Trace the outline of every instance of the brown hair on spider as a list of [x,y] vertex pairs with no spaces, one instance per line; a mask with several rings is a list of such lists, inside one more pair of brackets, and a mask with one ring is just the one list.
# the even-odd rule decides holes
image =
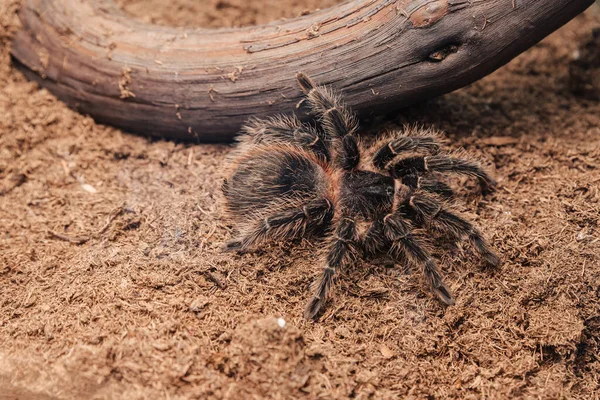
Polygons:
[[[326,252],[322,261],[322,270],[312,287],[313,293],[305,311],[306,319],[314,319],[322,309],[337,273],[352,266],[362,258],[390,257],[397,262],[408,262],[422,270],[433,292],[445,304],[452,305],[455,301],[424,241],[415,234],[415,229],[422,228],[444,235],[455,243],[466,238],[486,263],[496,266],[501,262],[478,229],[471,223],[448,208],[446,204],[455,196],[452,188],[443,181],[444,174],[451,173],[475,177],[484,190],[492,188],[496,184],[479,163],[467,157],[465,153],[452,154],[442,151],[438,133],[428,129],[408,129],[396,132],[368,149],[357,140],[358,119],[328,87],[318,86],[305,74],[297,73],[297,78],[309,108],[319,121],[317,128],[301,122],[296,116],[279,116],[265,120],[253,119],[244,128],[229,176],[225,179],[223,187],[227,210],[238,231],[237,237],[226,245],[227,250],[248,251],[267,241],[308,237],[326,242]],[[363,223],[368,223],[367,231],[360,233],[358,226]]]

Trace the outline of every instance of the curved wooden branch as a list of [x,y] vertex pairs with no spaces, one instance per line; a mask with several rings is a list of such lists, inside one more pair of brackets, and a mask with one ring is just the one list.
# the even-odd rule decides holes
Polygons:
[[295,84],[295,72],[304,71],[320,83],[332,85],[344,92],[346,101],[361,114],[379,112],[445,93],[466,85],[493,71],[562,25],[592,4],[592,0],[352,0],[335,7],[296,19],[247,28],[214,30],[165,28],[142,23],[127,17],[110,0],[25,0],[20,12],[23,28],[15,37],[11,53],[28,77],[36,80],[70,105],[102,122],[147,135],[210,141],[229,141],[249,116],[262,116],[293,111],[302,94]]

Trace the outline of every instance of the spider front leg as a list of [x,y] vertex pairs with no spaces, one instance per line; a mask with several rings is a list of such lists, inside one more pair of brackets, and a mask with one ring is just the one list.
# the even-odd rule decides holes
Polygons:
[[386,143],[377,151],[373,157],[373,165],[380,170],[384,170],[389,162],[393,160],[397,156],[407,152],[420,151],[426,151],[427,153],[434,154],[439,152],[440,148],[439,134],[430,130],[429,131],[425,131],[413,136],[401,136]]
[[449,289],[444,283],[438,268],[435,262],[423,245],[411,232],[412,227],[398,211],[387,215],[383,220],[383,232],[387,241],[391,244],[389,254],[396,260],[401,260],[403,256],[413,264],[421,268],[432,290],[441,301],[448,305],[453,305],[455,302],[454,298]]
[[452,188],[447,184],[437,179],[432,177],[428,177],[416,174],[408,174],[401,177],[401,182],[412,190],[415,190],[419,189],[427,192],[436,194],[440,196],[445,199],[450,199],[454,197],[454,192]]
[[345,268],[355,263],[359,256],[358,247],[359,240],[355,220],[344,216],[337,224],[333,240],[328,247],[328,251],[325,258],[325,266],[320,276],[312,285],[313,292],[313,296],[311,300],[307,305],[304,316],[308,320],[314,319],[318,314],[325,303],[330,288],[333,282],[338,270]]
[[277,240],[300,237],[306,234],[314,233],[326,227],[331,221],[333,214],[333,204],[329,199],[324,198],[311,201],[304,205],[298,207],[286,208],[279,210],[272,209],[264,213],[265,217],[254,219],[240,237],[227,243],[226,250],[244,251],[255,246],[260,243],[270,239]]
[[433,197],[417,194],[413,194],[403,206],[405,208],[409,208],[409,214],[413,214],[413,218],[420,224],[436,230],[457,242],[466,237],[479,255],[490,265],[495,267],[500,264],[500,260],[497,254],[493,250],[481,233],[472,223],[444,207],[442,203]]
[[299,146],[306,149],[323,158],[324,160],[329,161],[329,144],[322,135],[313,127],[307,124],[302,123],[295,115],[290,116],[278,116],[264,119],[251,118],[242,129],[242,134],[239,138],[241,143],[262,144],[287,143]]
[[484,191],[493,188],[496,183],[482,167],[479,163],[465,158],[452,156],[444,154],[430,156],[420,156],[410,157],[399,160],[391,165],[388,170],[391,175],[396,178],[402,178],[407,175],[421,174],[435,172],[450,172],[475,177]]

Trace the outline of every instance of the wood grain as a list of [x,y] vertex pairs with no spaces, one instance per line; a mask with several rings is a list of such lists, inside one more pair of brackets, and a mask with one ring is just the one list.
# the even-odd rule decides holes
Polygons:
[[15,62],[29,78],[37,81],[71,106],[101,122],[146,135],[205,141],[230,141],[249,116],[263,117],[277,113],[294,111],[301,95],[294,78],[297,71],[304,71],[320,83],[330,85],[343,92],[347,103],[362,115],[390,110],[460,88],[490,73],[558,28],[592,4],[593,0],[354,0],[296,19],[274,22],[266,25],[232,29],[188,29],[161,27],[140,22],[125,15],[110,0],[25,0],[19,13],[23,26],[14,39],[12,50]]

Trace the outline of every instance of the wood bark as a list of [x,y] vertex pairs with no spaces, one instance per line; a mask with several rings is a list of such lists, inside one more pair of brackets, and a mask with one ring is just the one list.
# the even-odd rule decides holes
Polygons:
[[294,19],[274,22],[266,25],[231,29],[188,29],[161,27],[140,22],[124,14],[110,0],[25,0],[19,14],[23,25],[14,40],[11,54],[28,77],[37,81],[71,106],[101,122],[146,135],[206,141],[227,141],[232,139],[242,124],[251,116],[263,117],[277,113],[294,111],[302,95],[295,82],[295,73],[303,71],[320,83],[330,85],[343,92],[346,102],[362,115],[387,111],[460,88],[492,72],[587,8],[594,0],[351,0],[332,8]]

